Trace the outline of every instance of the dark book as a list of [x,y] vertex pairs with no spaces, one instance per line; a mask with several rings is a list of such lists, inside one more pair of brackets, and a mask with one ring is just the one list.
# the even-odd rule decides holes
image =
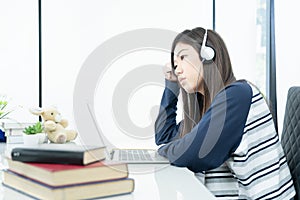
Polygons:
[[124,178],[128,178],[128,167],[126,163],[115,162],[109,161],[99,161],[85,166],[79,165],[52,164],[40,163],[28,163],[10,160],[11,159],[7,159],[8,169],[16,173],[44,183],[52,186],[56,186],[76,184],[87,182],[92,182],[108,180],[112,180]]
[[88,199],[119,195],[123,194],[127,194],[133,192],[134,188],[134,180],[130,178],[119,179],[115,180],[106,181],[90,182],[80,184],[59,186],[50,186],[46,184],[15,173],[9,170],[3,172],[3,185],[20,192],[39,199],[54,199],[52,200],[61,199]]
[[79,145],[72,143],[68,143],[66,144],[42,144],[31,146],[24,146],[26,145],[16,147],[11,150],[11,159],[17,161],[27,162],[46,163],[72,164],[79,165],[85,165],[101,160],[105,159],[106,155],[105,154],[105,146],[85,146]]

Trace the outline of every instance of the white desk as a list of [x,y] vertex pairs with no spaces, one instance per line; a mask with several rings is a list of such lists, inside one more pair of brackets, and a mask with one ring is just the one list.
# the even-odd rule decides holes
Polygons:
[[[184,200],[205,199],[205,200],[216,199],[206,188],[194,175],[192,172],[184,168],[180,168],[168,165],[159,164],[153,165],[129,164],[129,176],[135,180],[135,188],[134,192],[130,194],[106,198],[104,200]],[[0,200],[12,200],[17,199],[28,200],[32,198],[5,187],[1,183],[0,188]],[[5,144],[0,143],[0,150],[1,154],[0,161],[4,164],[5,167],[5,160],[3,156],[3,152],[5,148]],[[1,181],[2,179],[2,172],[1,174]]]

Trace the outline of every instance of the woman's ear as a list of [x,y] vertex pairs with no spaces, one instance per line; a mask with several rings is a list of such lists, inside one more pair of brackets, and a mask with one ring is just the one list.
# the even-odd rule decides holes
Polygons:
[[44,112],[42,108],[38,107],[39,108],[30,108],[29,110],[32,114],[36,115],[40,115]]

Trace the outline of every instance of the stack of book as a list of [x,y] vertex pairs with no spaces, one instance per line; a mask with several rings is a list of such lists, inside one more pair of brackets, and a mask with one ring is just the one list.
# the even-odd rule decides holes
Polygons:
[[22,144],[23,142],[23,131],[25,127],[30,126],[35,124],[36,123],[14,122],[1,122],[0,125],[0,129],[5,132],[6,142],[6,143],[13,144]]
[[104,197],[131,193],[134,189],[134,180],[128,177],[128,167],[126,163],[118,163],[105,160],[105,147],[84,147],[77,145],[68,145],[42,144],[35,147],[24,146],[12,149],[10,158],[7,158],[8,169],[3,171],[3,185],[31,196],[41,199],[87,199]]

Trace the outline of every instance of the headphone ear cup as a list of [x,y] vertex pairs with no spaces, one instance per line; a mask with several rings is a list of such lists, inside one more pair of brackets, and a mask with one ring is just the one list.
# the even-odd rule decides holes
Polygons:
[[200,53],[201,57],[208,61],[213,60],[215,56],[215,52],[214,52],[213,48],[206,46],[202,48],[201,47],[201,51]]

